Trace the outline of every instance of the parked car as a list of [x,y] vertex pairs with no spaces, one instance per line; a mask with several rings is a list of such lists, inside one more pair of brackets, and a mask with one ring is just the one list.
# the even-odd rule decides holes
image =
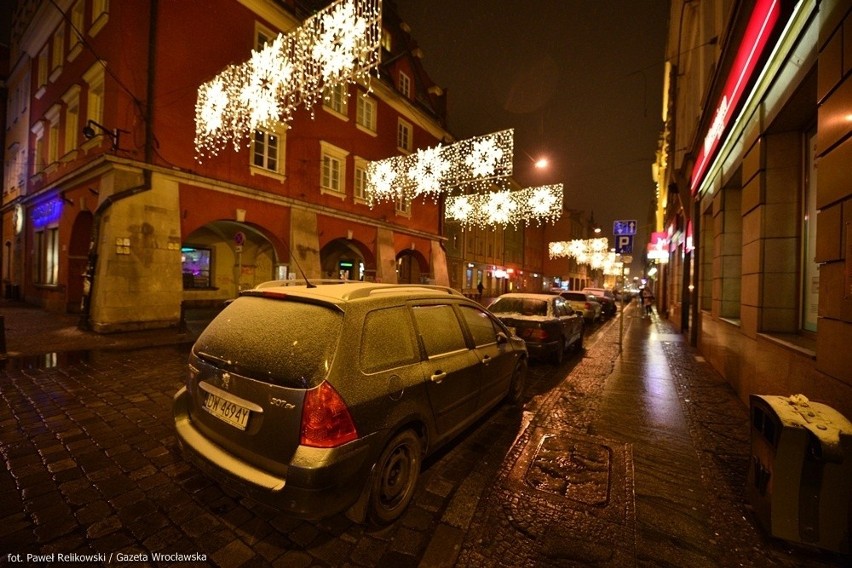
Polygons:
[[573,346],[580,351],[583,346],[584,321],[581,315],[576,314],[562,297],[550,294],[508,293],[500,296],[487,307],[489,311],[517,333],[525,342],[530,356],[542,359],[549,359],[556,364],[560,364],[566,351]]
[[175,394],[173,409],[177,437],[188,460],[223,485],[300,518],[315,519],[345,511],[352,519],[382,526],[392,522],[404,512],[414,492],[423,459],[449,441],[502,400],[519,401],[525,381],[528,355],[523,341],[477,303],[448,288],[370,283],[344,283],[336,285],[264,286],[243,292],[207,326],[191,349],[185,386]]
[[572,309],[582,315],[586,323],[590,324],[600,320],[602,316],[602,306],[596,296],[582,292],[561,290],[553,293],[558,293],[562,298],[566,300]]
[[601,303],[602,304],[603,316],[607,318],[613,317],[617,312],[617,307],[615,297],[611,290],[603,288],[592,288],[589,287],[583,288],[582,292],[596,296]]

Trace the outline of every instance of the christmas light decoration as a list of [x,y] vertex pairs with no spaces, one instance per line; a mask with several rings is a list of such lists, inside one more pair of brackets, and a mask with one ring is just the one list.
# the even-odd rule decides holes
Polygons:
[[464,227],[473,226],[479,227],[517,225],[521,223],[528,225],[533,221],[540,225],[543,221],[553,222],[561,216],[563,200],[563,184],[555,184],[514,191],[502,191],[454,196],[448,197],[446,203],[446,220],[459,221]]
[[483,190],[495,184],[501,184],[503,180],[512,174],[513,158],[513,129],[468,139],[448,145],[439,144],[432,148],[421,149],[409,155],[397,156],[367,163],[366,191],[371,205],[381,201],[411,200],[428,196],[435,199],[441,194],[459,188]]
[[593,269],[602,269],[609,261],[609,255],[615,253],[610,253],[609,249],[608,238],[607,237],[583,240],[579,239],[568,241],[551,242],[548,246],[550,258],[571,257],[575,259],[578,264],[587,264]]
[[381,0],[338,0],[305,21],[303,25],[286,34],[282,34],[258,51],[253,51],[250,60],[241,65],[231,65],[210,81],[199,86],[196,107],[196,154],[199,161],[216,155],[230,142],[235,150],[248,146],[256,129],[271,127],[280,122],[288,123],[299,104],[310,110],[328,89],[354,82],[368,82],[371,70],[378,66],[380,58],[381,18]]

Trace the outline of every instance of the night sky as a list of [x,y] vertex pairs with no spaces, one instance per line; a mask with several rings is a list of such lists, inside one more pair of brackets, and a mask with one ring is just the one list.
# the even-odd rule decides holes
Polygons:
[[[423,64],[435,83],[447,90],[449,130],[458,140],[511,128],[515,128],[515,178],[525,186],[564,183],[566,207],[591,211],[612,245],[612,222],[617,219],[637,219],[644,230],[637,236],[633,251],[638,255],[649,239],[648,217],[655,190],[651,170],[662,125],[661,100],[669,1],[663,0],[396,0],[402,18],[410,25],[412,36],[424,52]],[[546,170],[535,170],[531,157],[548,156],[552,165]]]

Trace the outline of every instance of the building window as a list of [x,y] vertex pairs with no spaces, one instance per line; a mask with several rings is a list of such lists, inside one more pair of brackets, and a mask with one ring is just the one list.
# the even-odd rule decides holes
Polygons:
[[411,90],[411,83],[410,78],[405,72],[400,72],[399,79],[399,90],[401,94],[407,98],[410,98]]
[[37,75],[38,84],[38,90],[35,96],[38,100],[44,95],[49,75],[49,51],[47,46],[39,53]]
[[321,193],[330,193],[338,195],[340,198],[345,197],[345,163],[348,152],[324,142],[321,142]]
[[45,285],[56,285],[58,282],[58,253],[59,249],[58,234],[58,228],[48,228],[43,230],[35,232],[36,258],[34,266],[33,277],[35,283]]
[[73,60],[82,49],[82,38],[84,23],[85,4],[84,0],[78,0],[73,6],[70,14],[71,22],[71,26],[69,42],[69,60]]
[[279,163],[279,139],[277,135],[263,130],[255,130],[253,144],[253,165],[259,168],[277,172]]
[[326,110],[332,111],[342,117],[346,117],[348,112],[348,98],[345,85],[339,84],[326,89],[323,99],[323,105]]
[[51,72],[57,75],[61,70],[65,54],[65,28],[64,23],[59,26],[53,38]]
[[84,80],[88,86],[86,99],[87,103],[86,118],[99,123],[103,123],[104,85],[104,69],[101,64],[95,64],[84,75]]
[[395,202],[395,210],[396,214],[402,216],[410,218],[411,214],[411,203],[410,199],[404,196],[398,196]]
[[397,136],[397,143],[398,149],[407,152],[411,152],[413,147],[412,125],[404,120],[400,119],[399,118]]
[[376,101],[372,98],[365,94],[360,94],[357,98],[357,104],[356,121],[357,125],[373,133],[375,133],[377,129],[376,124]]
[[212,250],[205,248],[198,248],[190,246],[186,246],[181,248],[182,258],[183,289],[202,288],[208,288],[212,287],[211,274],[211,268]]
[[49,120],[48,138],[47,147],[47,163],[52,164],[58,161],[59,155],[59,120],[58,109],[56,113],[51,113]]
[[367,170],[367,161],[359,157],[355,157],[354,176],[354,185],[353,189],[354,193],[354,198],[356,202],[365,203],[367,202],[366,190]]
[[802,231],[802,251],[803,255],[802,264],[803,268],[801,292],[803,296],[801,300],[802,309],[801,320],[801,329],[812,332],[817,332],[819,293],[819,265],[815,260],[817,255],[816,248],[816,220],[817,216],[816,195],[816,171],[817,137],[815,132],[810,132],[806,137],[806,156],[804,192],[803,200],[804,204],[804,215]]
[[64,142],[63,151],[63,155],[67,154],[73,151],[77,148],[78,137],[80,132],[79,115],[79,97],[80,87],[75,85],[63,97],[63,101],[65,105]]
[[42,171],[45,167],[45,151],[44,128],[43,122],[39,121],[32,127],[32,133],[34,137],[33,144],[33,149],[34,149],[32,174],[34,175]]
[[387,30],[383,28],[381,38],[381,48],[388,52],[392,52],[392,34]]
[[258,23],[255,23],[255,41],[254,43],[256,51],[261,51],[265,46],[273,41],[278,36],[273,31]]
[[109,4],[109,0],[92,0],[92,25],[88,33],[93,37],[105,26],[108,21]]

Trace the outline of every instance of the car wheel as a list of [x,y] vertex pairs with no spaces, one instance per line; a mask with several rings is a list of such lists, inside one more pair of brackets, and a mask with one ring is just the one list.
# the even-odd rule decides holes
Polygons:
[[521,401],[526,381],[527,367],[527,363],[526,359],[519,360],[514,369],[511,381],[509,392],[506,399],[512,404],[517,404]]
[[412,430],[405,430],[394,436],[384,449],[376,464],[372,481],[367,513],[369,521],[375,526],[384,526],[396,520],[405,510],[412,498],[420,472],[422,449],[419,437]]

